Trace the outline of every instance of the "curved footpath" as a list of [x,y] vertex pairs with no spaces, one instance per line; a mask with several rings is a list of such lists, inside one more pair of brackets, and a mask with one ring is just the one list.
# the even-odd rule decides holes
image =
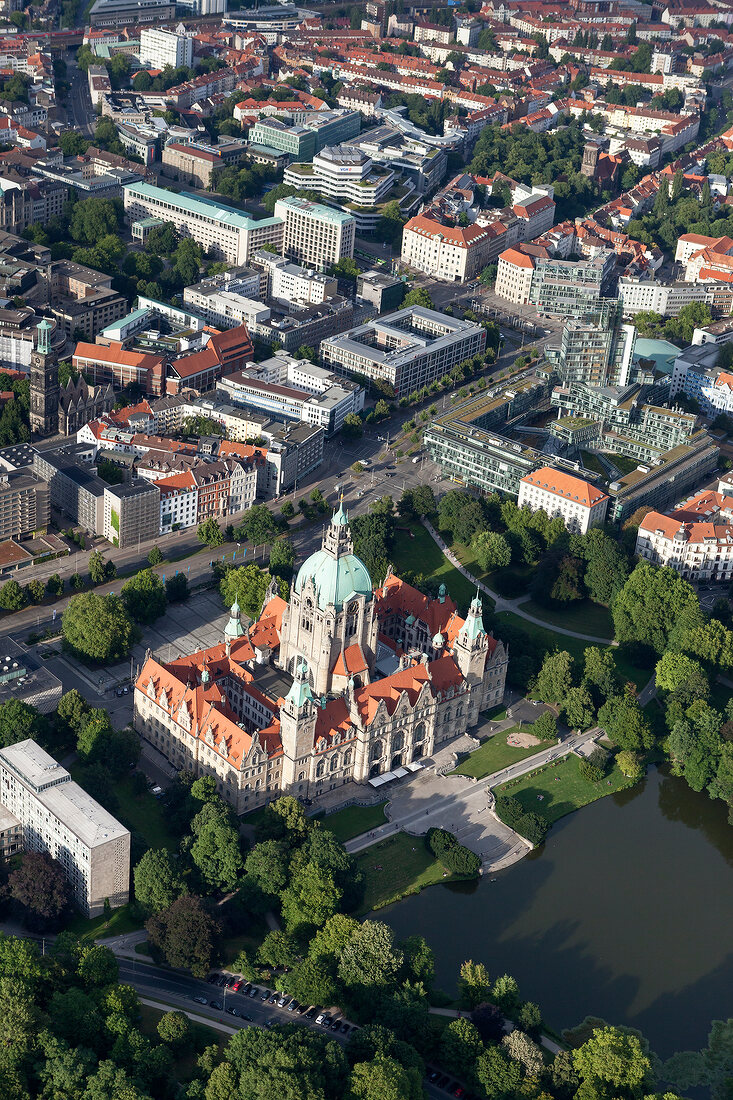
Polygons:
[[479,780],[459,775],[446,776],[427,769],[415,775],[411,782],[395,791],[387,808],[388,822],[345,843],[345,849],[351,853],[358,853],[401,831],[422,836],[432,827],[442,828],[454,833],[464,845],[479,855],[485,871],[495,871],[508,866],[524,857],[533,846],[498,819],[492,809],[493,799],[490,792],[493,788],[563,757],[599,735],[600,731],[597,727],[585,733],[575,736]]
[[445,557],[462,575],[494,601],[496,613],[510,612],[531,623],[553,632],[597,644],[614,646],[618,644],[615,640],[586,634],[561,627],[523,611],[520,605],[531,597],[524,595],[512,600],[508,600],[501,596],[471,574],[462,564],[427,519],[423,519],[422,523]]

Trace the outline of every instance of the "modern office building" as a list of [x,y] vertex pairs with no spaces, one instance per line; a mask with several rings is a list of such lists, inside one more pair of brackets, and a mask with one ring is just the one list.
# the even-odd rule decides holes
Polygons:
[[234,265],[245,265],[253,252],[269,243],[282,252],[284,225],[280,214],[257,221],[248,215],[214,200],[197,197],[184,193],[177,193],[145,183],[138,183],[124,187],[124,206],[126,215],[131,223],[148,218],[158,218],[165,222],[172,222],[183,236],[190,236],[207,251]]
[[[122,825],[72,779],[68,771],[35,742],[29,739],[0,750],[0,804],[21,828],[23,848],[29,851],[45,852],[60,863],[72,889],[75,903],[86,917],[95,917],[103,913],[106,901],[113,909],[126,904],[129,898],[130,834]],[[3,814],[3,834],[13,825]]]
[[162,23],[174,19],[176,5],[168,0],[96,0],[90,10],[88,18],[92,27],[97,28],[156,23]]
[[396,396],[403,396],[444,376],[458,363],[484,351],[486,339],[485,329],[480,325],[421,307],[413,306],[382,317],[321,342],[320,353],[323,364],[345,374],[360,374],[373,380],[385,382],[392,386]]
[[353,257],[355,237],[355,219],[347,213],[295,196],[277,200],[275,207],[275,221],[282,225],[282,253],[291,259],[319,271],[327,271],[343,257]]
[[44,480],[27,467],[16,470],[0,470],[0,542],[9,539],[25,538],[45,531],[50,521],[50,499],[48,486]]
[[173,31],[146,27],[141,30],[140,37],[140,61],[154,69],[163,69],[168,65],[175,69],[183,66],[192,67],[193,61],[193,38]]
[[328,198],[344,203],[353,203],[361,207],[370,207],[382,203],[387,197],[397,177],[393,171],[374,165],[370,157],[357,147],[348,145],[328,146],[312,158],[312,163],[293,163],[285,169],[283,182],[303,190],[316,191]]
[[710,477],[717,468],[720,452],[706,432],[698,430],[689,441],[665,453],[653,464],[641,464],[634,470],[609,485],[607,490],[610,498],[609,519],[621,524],[639,508],[650,507],[661,512],[674,505]]
[[601,299],[596,310],[565,321],[560,338],[549,342],[546,348],[546,357],[564,383],[580,382],[596,386],[625,386],[635,379],[634,350],[636,331],[632,325],[622,323],[620,305],[615,299]]
[[266,296],[284,302],[300,302],[317,305],[338,294],[338,283],[336,278],[293,263],[286,258],[262,250],[254,255],[253,262],[257,268],[261,266],[264,278]]
[[376,308],[377,315],[399,308],[405,295],[405,284],[400,278],[378,270],[371,270],[357,276],[356,295]]
[[249,132],[249,140],[253,145],[277,150],[288,154],[293,161],[310,161],[316,152],[316,136],[313,130],[305,126],[295,124],[291,121],[280,118],[260,118]]
[[615,266],[615,253],[609,249],[594,258],[574,261],[554,258],[539,258],[535,263],[528,303],[535,306],[539,316],[579,318],[598,308],[600,300],[607,291],[609,280]]

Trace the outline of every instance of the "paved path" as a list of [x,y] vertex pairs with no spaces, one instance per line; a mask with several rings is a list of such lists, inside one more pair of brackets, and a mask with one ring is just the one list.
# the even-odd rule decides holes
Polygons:
[[639,705],[643,707],[644,705],[656,696],[656,685],[655,676],[652,676],[645,686],[638,694],[637,699]]
[[490,793],[493,788],[536,769],[553,760],[561,758],[597,737],[600,731],[596,728],[584,734],[570,737],[528,758],[480,780],[465,776],[444,776],[427,769],[416,775],[410,783],[394,791],[386,812],[389,822],[345,843],[346,850],[352,853],[360,852],[401,830],[416,835],[423,835],[432,827],[444,828],[454,833],[464,845],[480,855],[485,870],[494,871],[510,865],[523,857],[532,846],[499,820],[490,807],[493,800]]
[[520,605],[530,599],[529,595],[524,595],[512,600],[508,600],[489,588],[486,584],[475,577],[466,569],[427,519],[423,520],[424,526],[448,561],[472,583],[494,601],[496,613],[505,612],[510,612],[525,620],[550,631],[593,643],[604,645],[617,645],[616,640],[581,633],[570,629],[558,626],[522,610]]

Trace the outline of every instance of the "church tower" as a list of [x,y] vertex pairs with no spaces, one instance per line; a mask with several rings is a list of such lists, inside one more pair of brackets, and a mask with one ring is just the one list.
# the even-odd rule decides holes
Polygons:
[[482,611],[482,604],[477,592],[470,606],[469,612],[464,624],[459,632],[453,647],[453,656],[460,671],[470,688],[470,694],[468,704],[469,711],[467,725],[472,725],[477,722],[482,704],[485,667],[489,644],[488,636],[483,626]]
[[59,387],[59,375],[57,358],[51,347],[50,336],[53,329],[51,322],[44,318],[37,327],[37,347],[32,351],[30,369],[30,426],[32,431],[44,435],[56,434],[58,427]]

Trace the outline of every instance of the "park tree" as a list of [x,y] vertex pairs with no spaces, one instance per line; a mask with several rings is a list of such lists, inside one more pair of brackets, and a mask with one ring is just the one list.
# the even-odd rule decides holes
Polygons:
[[172,1011],[164,1014],[158,1022],[157,1031],[160,1038],[171,1046],[181,1047],[189,1040],[191,1033],[191,1026],[187,1016],[181,1011]]
[[366,920],[356,931],[344,948],[339,959],[338,976],[353,994],[390,986],[395,981],[403,962],[403,955],[394,943],[392,930],[383,922]]
[[88,565],[90,580],[93,586],[99,585],[114,577],[114,573],[110,577],[110,567],[113,563],[107,562],[101,552],[97,550],[90,554]]
[[90,712],[91,707],[75,687],[61,695],[56,710],[56,723],[58,728],[63,731],[66,736],[72,736],[76,738],[81,727]]
[[90,944],[82,947],[77,967],[77,973],[86,987],[91,988],[99,988],[108,987],[117,983],[119,979],[119,967],[116,957],[110,948],[97,944]]
[[342,892],[335,883],[331,872],[323,869],[312,863],[307,863],[298,873],[292,876],[289,884],[281,896],[283,918],[287,929],[292,932],[306,931],[309,926],[319,927],[336,912],[342,897]]
[[546,655],[536,681],[536,691],[542,701],[549,703],[562,703],[572,687],[574,660],[568,651],[562,650]]
[[434,310],[434,303],[427,290],[422,287],[417,287],[408,292],[403,301],[402,308],[407,308],[411,306],[416,306]]
[[669,635],[679,618],[685,611],[698,605],[697,596],[692,586],[670,567],[658,568],[643,560],[636,567],[618,594],[613,605],[613,615],[616,639],[621,643],[635,641],[648,645],[661,655],[666,648]]
[[170,966],[190,970],[193,975],[200,978],[206,976],[210,968],[219,931],[219,926],[207,909],[202,899],[194,896],[181,896],[165,910],[150,917],[145,926],[152,944]]
[[558,733],[557,728],[557,720],[554,714],[551,710],[546,710],[532,723],[531,730],[532,735],[542,741],[556,741]]
[[497,978],[494,983],[492,989],[492,1000],[508,1015],[513,1015],[519,1007],[520,1001],[519,988],[516,979],[509,975],[505,974]]
[[502,1047],[510,1058],[521,1065],[527,1075],[533,1077],[539,1077],[544,1069],[544,1063],[541,1048],[520,1029],[516,1029],[502,1039]]
[[296,965],[300,954],[300,948],[297,940],[286,932],[278,929],[270,931],[265,937],[260,946],[257,953],[258,960],[265,965],[288,970]]
[[261,890],[267,894],[277,896],[284,890],[288,880],[288,871],[290,856],[290,847],[285,840],[267,840],[256,844],[247,855],[245,867],[248,876],[254,879]]
[[292,541],[287,538],[279,538],[272,544],[269,561],[269,571],[271,575],[275,575],[289,581],[293,574],[295,561],[295,550]]
[[278,535],[280,527],[273,514],[265,503],[253,504],[245,513],[240,523],[234,530],[235,540],[248,540],[255,545],[271,543]]
[[168,850],[169,849],[148,849],[142,856],[134,869],[134,883],[136,900],[150,913],[159,913],[169,908],[177,898],[187,893],[185,879],[175,855]]
[[165,596],[168,603],[180,602],[184,600],[188,597],[188,580],[186,574],[182,572],[178,572],[167,577],[165,581]]
[[348,413],[344,418],[341,428],[341,433],[344,439],[352,440],[361,438],[363,434],[363,420],[355,413]]
[[582,551],[585,562],[584,584],[590,599],[609,606],[626,581],[629,571],[627,559],[620,545],[599,528],[591,528],[584,537]]
[[650,749],[654,742],[653,733],[645,716],[635,697],[628,692],[621,696],[612,696],[598,711],[598,722],[618,748],[638,752]]
[[430,485],[419,485],[411,489],[405,489],[398,505],[399,514],[407,518],[414,517],[421,518],[427,516],[434,516],[437,510],[434,492]]
[[507,566],[511,563],[512,552],[509,543],[505,537],[499,533],[488,531],[478,531],[473,537],[471,544],[471,549],[480,568],[485,572],[490,572]]
[[144,569],[123,584],[121,591],[122,602],[129,616],[138,623],[150,624],[163,615],[166,608],[166,592],[161,578],[150,569]]
[[53,598],[60,598],[64,592],[64,581],[57,572],[49,577],[46,583],[46,589],[49,595]]
[[147,556],[148,563],[152,567],[160,565],[164,560],[163,554],[159,547],[155,544],[149,552]]
[[584,686],[570,688],[565,697],[562,707],[562,712],[566,723],[570,729],[586,730],[593,723],[594,715],[593,701],[589,692]]
[[349,1081],[348,1100],[421,1100],[424,1095],[420,1073],[415,1067],[406,1068],[393,1058],[380,1054],[369,1062],[357,1063],[353,1068]]
[[634,782],[642,778],[644,774],[644,767],[642,763],[642,759],[638,754],[628,750],[621,750],[616,757],[616,762],[622,774]]
[[492,987],[491,980],[484,963],[476,963],[472,960],[467,960],[461,965],[458,985],[461,998],[468,1003],[470,1007],[474,1008],[489,999]]
[[583,684],[596,690],[600,696],[607,700],[611,695],[617,695],[621,686],[612,651],[608,649],[601,649],[597,647],[588,647],[584,652]]
[[215,820],[208,823],[199,833],[190,849],[191,857],[204,881],[213,889],[225,891],[234,890],[243,868],[243,862],[237,829],[225,822]]
[[3,584],[0,588],[0,609],[12,612],[22,609],[27,604],[28,600],[27,595],[25,591],[16,580],[10,579]]
[[473,1073],[478,1057],[484,1048],[480,1033],[472,1022],[465,1018],[460,1018],[451,1021],[442,1033],[440,1044],[440,1063],[445,1066],[448,1071],[464,1079],[470,1078]]
[[480,1054],[476,1066],[476,1077],[489,1100],[511,1100],[518,1095],[518,1091],[521,1078],[521,1071],[518,1063],[509,1060],[502,1050],[496,1047],[491,1047]]
[[287,990],[296,1000],[306,1004],[318,1004],[329,1005],[335,1003],[338,997],[338,989],[331,965],[325,959],[307,957],[296,965],[287,977]]
[[65,646],[77,655],[98,663],[116,660],[128,656],[136,637],[135,630],[119,597],[111,593],[101,596],[91,591],[73,596],[62,616],[62,632]]
[[215,548],[221,546],[224,541],[224,537],[220,525],[216,519],[212,517],[197,526],[197,536],[200,542],[211,548]]
[[69,909],[71,901],[71,890],[61,864],[46,853],[29,851],[22,854],[19,867],[10,874],[8,884],[10,897],[22,907],[29,927],[39,931],[57,926]]
[[620,1095],[635,1097],[650,1089],[653,1083],[651,1064],[647,1050],[638,1035],[616,1027],[605,1026],[595,1029],[591,1037],[578,1049],[572,1052],[574,1068],[583,1083],[587,1083],[603,1094],[605,1090],[612,1089],[614,1097]]
[[46,590],[42,581],[35,579],[31,579],[25,587],[25,591],[29,602],[36,604],[40,604],[46,596]]
[[309,822],[306,817],[304,808],[300,802],[290,795],[285,795],[266,805],[261,821],[256,826],[256,837],[258,841],[269,839],[286,840],[292,847],[303,842],[309,830]]
[[46,719],[36,708],[21,700],[10,699],[0,705],[0,746],[7,747],[30,738],[45,745],[48,735],[48,723]]
[[655,682],[658,689],[670,693],[675,693],[684,688],[691,690],[697,698],[706,698],[709,693],[709,684],[704,671],[700,663],[684,654],[667,651],[662,656],[656,666],[655,675]]
[[248,565],[229,569],[224,575],[220,583],[220,594],[225,607],[232,607],[236,599],[242,612],[252,619],[257,619],[260,615],[269,583],[271,579],[270,574],[253,562]]

